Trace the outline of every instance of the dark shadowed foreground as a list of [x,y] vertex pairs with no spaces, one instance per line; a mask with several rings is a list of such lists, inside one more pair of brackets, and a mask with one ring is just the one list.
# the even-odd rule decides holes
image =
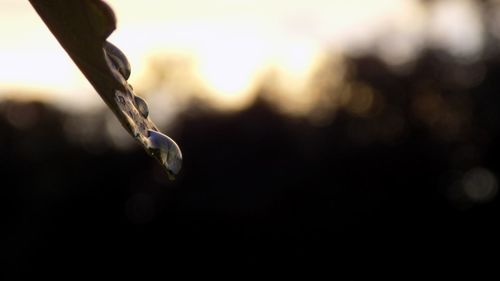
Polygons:
[[[496,60],[484,60],[471,65],[437,63],[440,55],[429,51],[416,65],[413,72],[405,74],[394,73],[375,58],[353,58],[347,79],[354,85],[350,92],[354,95],[369,87],[379,104],[368,111],[356,103],[339,110],[328,122],[312,123],[306,119],[285,117],[261,99],[245,111],[232,114],[211,112],[195,105],[180,116],[171,133],[183,150],[185,162],[180,178],[174,183],[169,182],[158,164],[136,146],[129,150],[118,149],[97,133],[89,140],[87,135],[69,137],[68,132],[81,130],[85,123],[83,117],[68,116],[40,103],[3,102],[0,106],[0,155],[2,226],[1,255],[10,272],[36,276],[42,273],[94,274],[102,270],[118,274],[157,272],[169,277],[170,270],[184,268],[195,270],[205,265],[221,268],[253,264],[276,266],[314,265],[335,268],[339,262],[360,265],[385,260],[405,263],[406,259],[423,255],[426,261],[440,262],[455,259],[465,262],[486,258],[488,253],[494,252],[499,235],[498,227],[499,123],[499,66]],[[104,117],[96,117],[97,131],[105,132]],[[474,78],[478,67],[483,71],[480,79]]]

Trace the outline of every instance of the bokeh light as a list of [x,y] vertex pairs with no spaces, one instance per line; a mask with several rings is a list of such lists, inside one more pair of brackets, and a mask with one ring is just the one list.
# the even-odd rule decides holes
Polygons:
[[471,201],[476,202],[486,202],[492,200],[496,195],[498,191],[498,184],[496,176],[489,170],[484,168],[479,167],[469,170],[464,176],[462,182],[464,191],[467,196]]

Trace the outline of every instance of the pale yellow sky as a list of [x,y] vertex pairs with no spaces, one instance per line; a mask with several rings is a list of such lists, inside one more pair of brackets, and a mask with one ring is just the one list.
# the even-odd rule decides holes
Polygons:
[[[271,68],[277,69],[287,82],[288,88],[300,91],[307,83],[308,75],[318,61],[325,53],[362,52],[368,50],[376,52],[389,62],[400,63],[413,58],[424,44],[434,44],[450,50],[457,55],[473,54],[481,48],[482,33],[478,8],[470,0],[447,0],[439,2],[430,13],[416,0],[242,0],[172,0],[168,1],[158,0],[108,0],[118,19],[118,28],[109,39],[122,49],[131,62],[132,70],[131,82],[136,85],[147,72],[147,60],[154,53],[180,53],[192,58],[195,64],[193,74],[214,101],[229,106],[239,106],[251,98],[255,84],[261,75]],[[19,91],[27,92],[25,98],[45,93],[43,98],[66,106],[89,108],[101,103],[100,99],[47,29],[27,1],[13,0],[0,0],[0,93],[0,98],[15,95],[19,98]],[[383,38],[384,44],[373,44],[375,38]]]

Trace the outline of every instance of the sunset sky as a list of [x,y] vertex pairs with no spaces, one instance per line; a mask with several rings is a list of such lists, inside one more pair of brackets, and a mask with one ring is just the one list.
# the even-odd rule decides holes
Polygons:
[[[326,54],[358,53],[370,50],[377,53],[390,64],[399,64],[413,59],[424,45],[430,44],[447,49],[454,55],[472,56],[482,48],[482,28],[479,11],[471,0],[450,0],[440,1],[429,10],[417,0],[353,0],[349,1],[331,0],[286,1],[282,0],[214,0],[210,1],[188,0],[152,1],[111,0],[107,1],[114,10],[118,20],[118,27],[109,39],[123,50],[131,62],[132,70],[131,83],[137,85],[147,72],[147,62],[156,54],[182,55],[191,58],[194,63],[193,75],[214,101],[229,106],[238,106],[250,99],[259,77],[271,69],[278,71],[285,81],[289,81],[290,89],[301,90],[311,71]],[[0,98],[43,99],[69,107],[86,108],[100,104],[101,100],[63,50],[27,1],[13,0],[0,0]]]

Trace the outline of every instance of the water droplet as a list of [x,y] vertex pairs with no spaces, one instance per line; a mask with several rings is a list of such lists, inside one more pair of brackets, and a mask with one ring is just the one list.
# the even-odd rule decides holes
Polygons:
[[115,92],[115,102],[118,107],[117,116],[121,123],[134,138],[141,143],[148,153],[159,161],[166,171],[170,180],[174,180],[181,168],[182,164],[182,154],[177,144],[169,137],[157,131],[157,128],[147,116],[148,112],[147,104],[142,98],[135,96],[130,91],[124,92],[117,90]]
[[165,168],[170,179],[174,179],[174,178],[179,172],[181,168],[182,164],[182,155],[180,150],[178,146],[172,139],[165,135],[159,132],[152,130],[148,130],[148,147],[149,151],[154,157],[158,159]]
[[123,96],[119,95],[118,94],[117,98],[120,104],[125,105],[125,100]]
[[144,118],[147,118],[149,114],[149,111],[148,106],[145,100],[138,96],[134,96],[135,105],[137,109],[141,114]]
[[114,45],[107,41],[105,41],[104,44],[104,49],[105,53],[113,65],[115,69],[117,69],[124,78],[126,80],[130,77],[131,71],[131,67],[126,57],[123,52]]

